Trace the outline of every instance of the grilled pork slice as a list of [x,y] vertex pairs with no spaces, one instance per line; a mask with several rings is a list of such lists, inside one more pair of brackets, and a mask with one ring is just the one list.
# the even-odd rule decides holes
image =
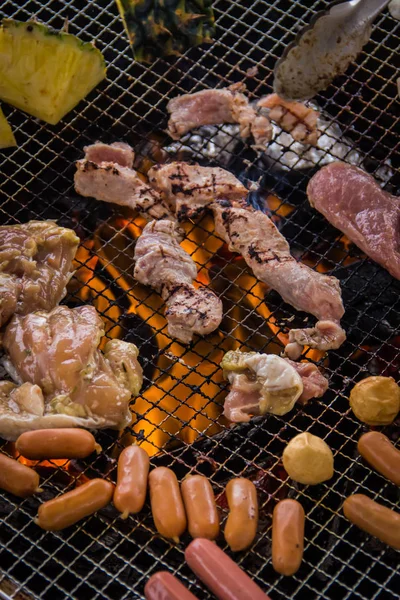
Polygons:
[[257,106],[260,108],[268,108],[269,112],[268,117],[275,122],[285,131],[289,132],[292,136],[294,140],[304,143],[304,144],[317,145],[320,134],[317,128],[317,124],[319,113],[313,109],[301,103],[285,101],[276,94],[271,94],[258,101]]
[[4,226],[0,227],[0,326],[6,323],[14,313],[23,315],[36,310],[44,310],[49,311],[57,305],[66,294],[66,286],[72,275],[72,263],[79,243],[79,239],[72,230],[60,227],[53,221],[31,221],[22,225]]
[[132,168],[135,155],[132,147],[125,143],[121,142],[116,142],[109,145],[101,142],[97,142],[94,144],[84,147],[85,159],[97,164],[114,162],[123,167]]
[[152,188],[141,179],[136,171],[132,169],[134,157],[133,149],[125,143],[116,143],[109,145],[98,142],[90,146],[85,147],[85,158],[76,162],[77,169],[74,178],[76,192],[85,197],[92,197],[98,200],[128,207],[139,212],[145,217],[159,219],[171,217],[169,209],[164,203],[158,191]]
[[194,262],[186,251],[178,244],[183,238],[183,233],[173,221],[165,220],[148,223],[137,241],[135,249],[135,263],[134,277],[144,285],[149,285],[161,294],[167,306],[166,314],[169,334],[185,343],[189,343],[192,339],[194,333],[205,335],[215,330],[219,325],[222,319],[222,303],[214,293],[206,288],[195,288],[192,283],[197,275],[197,270]]
[[[331,321],[338,331],[328,339],[324,336],[322,350],[338,348],[345,339],[345,334],[338,324],[344,312],[339,281],[334,277],[321,274],[294,259],[291,255],[289,245],[268,216],[262,212],[250,208],[225,207],[216,202],[213,208],[217,233],[226,241],[230,250],[241,254],[257,278],[279,293],[285,301],[295,308],[312,314],[320,321]],[[287,346],[286,351],[289,357],[295,359],[301,355],[301,340],[295,337],[292,345]],[[317,332],[313,337],[311,329],[295,330],[300,337],[300,332],[307,332],[308,340],[313,347],[320,348]]]
[[307,192],[310,204],[323,215],[331,224],[342,232],[355,244],[373,260],[388,270],[393,277],[400,279],[400,202],[399,198],[383,191],[374,178],[358,168],[341,162],[336,162],[323,167],[313,176],[308,185]]
[[122,428],[131,421],[129,402],[132,394],[137,395],[142,383],[142,370],[137,360],[138,352],[136,345],[117,340],[106,343],[104,354],[97,348],[104,333],[103,322],[94,307],[86,306],[70,309],[64,306],[58,306],[50,312],[35,312],[23,317],[15,315],[6,329],[3,342],[7,355],[4,365],[19,387],[6,390],[5,381],[0,384],[0,436],[13,440],[24,431],[53,427]]
[[253,352],[229,351],[222,359],[221,366],[224,371],[224,377],[231,383],[231,388],[225,400],[224,407],[224,416],[232,422],[248,422],[251,416],[268,414],[283,415],[292,410],[296,402],[304,404],[311,398],[320,397],[325,393],[328,387],[328,381],[313,363],[298,363],[273,355],[262,354]]
[[186,132],[204,125],[216,125],[224,123],[238,123],[240,130],[240,135],[245,139],[252,136],[256,145],[265,145],[272,139],[272,127],[268,118],[258,113],[256,109],[250,104],[248,98],[242,93],[238,91],[237,86],[232,86],[231,88],[221,89],[204,90],[196,93],[183,95],[173,99],[169,102],[167,108],[170,115],[168,130],[171,137],[176,140],[181,138]]
[[180,221],[197,218],[203,214],[212,202],[218,199],[226,199],[237,205],[245,205],[248,191],[236,177],[226,170],[216,167],[204,167],[183,162],[173,162],[168,164],[155,166],[148,172],[149,183],[162,194],[165,201]]

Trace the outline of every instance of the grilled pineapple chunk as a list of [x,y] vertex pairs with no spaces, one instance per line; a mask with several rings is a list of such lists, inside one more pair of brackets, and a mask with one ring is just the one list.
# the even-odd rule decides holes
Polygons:
[[81,101],[106,75],[105,63],[101,52],[90,43],[84,43],[74,36],[64,32],[57,32],[43,24],[34,21],[22,22],[4,18],[0,30],[0,99],[30,114],[51,124],[55,124]]
[[0,149],[16,146],[16,141],[10,126],[5,117],[0,107]]

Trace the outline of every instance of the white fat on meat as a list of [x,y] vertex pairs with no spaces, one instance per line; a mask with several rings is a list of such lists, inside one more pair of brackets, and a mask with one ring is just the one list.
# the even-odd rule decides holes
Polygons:
[[134,277],[142,284],[151,286],[161,295],[166,304],[166,314],[169,334],[183,343],[188,343],[192,340],[193,334],[205,335],[217,329],[222,319],[222,304],[219,298],[210,290],[204,287],[196,288],[192,284],[197,275],[196,265],[187,252],[178,244],[183,238],[183,233],[176,224],[168,220],[160,220],[147,224],[137,242],[135,249],[135,262]]
[[[289,244],[266,214],[248,207],[247,209],[223,206],[217,202],[213,206],[216,230],[228,245],[229,250],[240,253],[257,278],[279,293],[284,300],[298,310],[310,313],[319,320],[315,328],[297,329],[290,342],[297,345],[289,345],[287,355],[295,360],[301,353],[303,343],[325,351],[331,348],[338,348],[345,339],[345,333],[339,324],[344,312],[339,282],[335,277],[324,275],[297,261],[290,253]],[[327,332],[326,322],[332,324]]]
[[98,347],[104,332],[103,322],[94,307],[86,306],[70,309],[64,306],[59,306],[48,313],[41,311],[24,316],[14,316],[4,333],[3,346],[8,355],[4,365],[6,369],[11,365],[10,375],[15,377],[19,387],[9,382],[0,382],[0,437],[13,440],[24,431],[47,428],[64,427],[102,428],[107,427],[121,429],[131,422],[129,404],[131,397],[138,394],[142,383],[142,370],[137,360],[138,352],[136,345],[118,340],[107,342],[103,354]]
[[176,140],[181,138],[184,134],[203,125],[216,125],[226,123],[238,123],[241,137],[246,139],[252,136],[256,145],[265,146],[272,139],[272,127],[268,118],[258,113],[257,109],[250,104],[248,98],[238,90],[244,86],[233,85],[229,88],[205,90],[196,93],[179,96],[171,100],[167,106],[170,117],[168,125],[168,130],[171,137]]
[[321,397],[328,387],[328,382],[316,366],[310,363],[295,363],[287,359],[277,356],[250,352],[230,351],[224,357],[221,363],[225,378],[230,382],[230,390],[225,400],[224,407],[224,414],[227,419],[233,422],[248,422],[252,416],[270,414],[283,415],[292,410],[296,402],[304,404],[312,397]]
[[150,184],[161,193],[165,202],[171,209],[179,221],[197,218],[203,214],[216,199],[228,200],[234,204],[245,205],[248,191],[244,185],[232,174],[224,169],[217,167],[204,167],[177,161],[163,165],[157,165],[149,170],[148,176]]

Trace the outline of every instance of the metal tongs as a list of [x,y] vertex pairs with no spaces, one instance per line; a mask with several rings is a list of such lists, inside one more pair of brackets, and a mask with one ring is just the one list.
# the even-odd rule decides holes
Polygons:
[[373,22],[388,4],[390,0],[350,0],[346,2],[333,2],[328,9],[317,14],[308,26],[302,29],[294,42],[289,45],[275,67],[274,90],[278,95],[288,100],[305,100],[311,98],[328,86],[335,77],[344,73],[351,62],[353,62],[365,44],[369,41]]

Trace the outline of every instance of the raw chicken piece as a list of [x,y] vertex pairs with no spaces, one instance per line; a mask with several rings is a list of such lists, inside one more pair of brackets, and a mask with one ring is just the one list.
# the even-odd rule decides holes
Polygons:
[[168,164],[155,166],[148,172],[149,183],[157,189],[163,196],[165,201],[180,221],[197,218],[217,199],[227,199],[239,205],[245,205],[248,191],[236,177],[226,170],[216,167],[202,167],[198,165],[192,165],[185,162],[173,162]]
[[[159,219],[171,217],[169,209],[163,202],[159,192],[153,189],[141,179],[136,171],[127,166],[121,166],[122,162],[131,162],[127,157],[128,152],[126,148],[121,151],[121,147],[109,146],[105,149],[103,144],[96,144],[85,148],[86,155],[92,158],[88,160],[87,158],[77,161],[76,165],[77,169],[74,177],[75,191],[84,197],[92,197],[98,200],[125,206],[138,211],[145,217]],[[104,161],[104,158],[112,158],[112,161]]]
[[374,178],[357,167],[340,162],[334,162],[320,169],[311,179],[307,188],[308,199],[311,205],[322,214],[331,224],[342,232],[355,244],[373,260],[388,270],[393,277],[400,279],[400,202],[399,198],[383,191]]
[[224,416],[232,422],[248,422],[251,416],[268,414],[283,415],[292,410],[296,402],[304,404],[312,397],[321,397],[325,392],[328,386],[328,382],[315,365],[308,363],[295,363],[289,360],[273,355],[262,354],[253,352],[229,351],[222,359],[221,366],[224,371],[224,376],[232,386],[225,400],[224,407]]
[[257,113],[256,109],[250,104],[248,98],[237,90],[243,86],[234,85],[230,88],[205,90],[196,93],[183,95],[173,99],[167,104],[167,109],[170,114],[170,119],[168,125],[168,130],[171,137],[176,140],[181,138],[186,132],[204,125],[216,125],[224,123],[238,123],[241,137],[246,138],[253,136],[256,145],[265,145],[272,139],[272,127],[268,118]]
[[[24,316],[14,316],[4,334],[3,345],[9,356],[3,363],[16,382],[23,385],[8,396],[3,394],[0,404],[0,435],[8,439],[13,439],[23,431],[34,429],[77,426],[91,428],[122,428],[131,422],[129,403],[132,394],[137,394],[142,384],[142,370],[137,360],[138,351],[135,345],[116,340],[106,343],[104,354],[97,349],[104,332],[103,323],[94,307],[86,306],[70,309],[61,305],[49,313],[37,312]],[[28,392],[37,398],[37,402],[24,400]],[[20,400],[15,399],[18,392]]]
[[168,330],[170,335],[185,343],[189,343],[192,339],[194,333],[205,335],[215,330],[219,325],[222,319],[222,304],[219,298],[210,290],[204,287],[196,289],[192,283],[197,275],[197,270],[194,262],[186,251],[178,244],[183,238],[183,233],[173,221],[161,220],[147,224],[137,242],[135,249],[135,263],[134,277],[143,284],[151,286],[160,293],[167,305],[166,316],[168,323]]
[[266,108],[270,109],[268,115],[270,120],[275,122],[285,131],[289,132],[292,136],[294,140],[304,143],[304,144],[317,145],[320,134],[317,128],[317,124],[319,113],[313,109],[301,103],[285,101],[276,94],[271,94],[258,101],[257,106],[260,108]]
[[23,314],[37,310],[50,310],[56,306],[66,294],[66,286],[72,275],[72,261],[74,257],[79,243],[79,239],[72,230],[60,227],[54,221],[31,221],[21,225],[4,226],[0,227],[0,326],[7,322],[14,313]]
[[103,162],[111,163],[112,162],[124,167],[132,168],[135,155],[133,149],[128,144],[121,142],[116,142],[110,145],[105,144],[101,142],[96,142],[95,144],[84,147],[85,155],[85,159],[100,165]]
[[289,358],[297,359],[301,352],[300,331],[307,335],[309,340],[313,340],[313,347],[325,350],[339,347],[345,338],[345,333],[340,327],[339,322],[344,312],[339,281],[334,277],[324,275],[295,260],[291,255],[289,244],[266,214],[248,207],[247,209],[223,206],[216,202],[213,207],[216,231],[226,242],[230,250],[241,254],[257,278],[279,293],[285,301],[297,309],[313,314],[319,321],[332,322],[332,331],[335,325],[335,335],[318,337],[318,322],[314,336],[312,329],[297,330],[296,346],[289,344],[286,349]]
[[315,327],[302,329],[292,329],[289,333],[289,343],[285,349],[286,355],[296,360],[301,354],[302,350],[305,345],[311,348],[316,348],[323,351],[339,348],[344,342],[346,338],[344,330],[340,327],[339,323],[329,320],[321,320],[316,323]]

